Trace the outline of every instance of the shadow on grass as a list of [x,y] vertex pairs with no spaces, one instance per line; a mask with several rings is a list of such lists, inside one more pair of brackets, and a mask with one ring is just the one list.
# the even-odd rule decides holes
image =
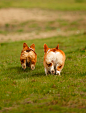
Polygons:
[[16,71],[19,75],[20,74],[24,72],[28,72],[32,70],[31,69],[27,67],[24,71],[24,69],[21,68],[23,67],[18,66],[12,67],[8,68],[8,70],[14,71],[15,69],[15,73]]
[[28,67],[24,70],[23,71],[22,67],[14,66],[16,67],[11,67],[7,69],[8,73],[8,77],[14,79],[21,79],[25,78],[38,77],[46,75],[43,73],[45,72],[40,71],[42,70],[40,69],[31,70],[30,67]]

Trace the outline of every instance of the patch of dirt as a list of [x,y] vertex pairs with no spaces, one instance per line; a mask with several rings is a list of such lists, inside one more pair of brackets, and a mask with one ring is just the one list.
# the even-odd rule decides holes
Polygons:
[[[35,9],[31,9],[15,8],[9,8],[5,9],[0,9],[0,28],[4,28],[2,27],[10,24],[17,24],[28,21],[35,21],[43,23],[45,22],[52,21],[61,20],[65,20],[71,22],[79,20],[83,20],[85,24],[86,18],[86,12],[84,11],[53,11],[49,10]],[[23,33],[19,34],[21,33],[10,34],[8,33],[7,35],[3,34],[0,34],[0,42],[5,42],[10,40],[12,41],[25,40],[37,38],[45,38],[53,36],[57,36],[59,35],[66,36],[74,34],[81,33],[81,31],[75,31],[77,32],[73,31],[65,32],[64,30],[62,31],[63,30],[57,31],[58,30],[44,31],[39,31],[37,34],[37,32],[33,30],[34,31],[29,32],[31,33],[25,32],[27,33]]]
[[59,31],[59,32],[55,30],[51,30],[53,31],[44,32],[40,32],[39,34],[35,32],[27,33],[16,34],[12,35],[13,34],[4,35],[0,35],[0,42],[4,42],[13,41],[26,40],[30,39],[34,39],[47,38],[55,36],[69,36],[75,34],[73,35],[78,34],[83,34],[83,32],[77,31],[69,31],[71,32],[67,31],[69,32]]
[[75,12],[69,11],[52,11],[48,10],[36,9],[26,9],[20,8],[22,9],[18,8],[14,9],[16,8],[10,8],[6,9],[0,9],[0,24],[4,24],[14,22],[21,22],[31,20],[45,21],[54,20],[60,18],[68,20],[72,21],[70,20],[76,20],[80,18],[84,18],[86,21],[86,17],[85,12],[77,12],[73,11]]

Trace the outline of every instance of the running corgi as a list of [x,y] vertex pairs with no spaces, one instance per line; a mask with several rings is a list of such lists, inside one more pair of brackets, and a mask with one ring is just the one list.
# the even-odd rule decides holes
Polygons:
[[22,67],[25,71],[26,67],[27,66],[31,68],[32,71],[33,69],[34,71],[35,67],[37,60],[37,54],[35,52],[35,44],[32,44],[29,48],[28,45],[25,43],[23,43],[23,50],[21,52],[20,59]]
[[53,49],[48,48],[48,47],[45,43],[44,45],[44,54],[45,52],[44,56],[44,60],[43,65],[44,63],[45,72],[46,76],[48,74],[53,74],[60,75],[60,73],[64,66],[65,60],[66,56],[65,58],[65,54],[62,50],[58,49],[59,47],[59,46],[58,44],[56,48],[51,48]]

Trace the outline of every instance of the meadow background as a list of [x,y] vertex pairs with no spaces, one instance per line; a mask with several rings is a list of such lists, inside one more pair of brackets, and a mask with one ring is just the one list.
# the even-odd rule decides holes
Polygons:
[[[86,0],[51,0],[14,0],[16,1],[8,0],[0,0],[0,112],[3,113],[60,113],[86,113]],[[55,48],[59,43],[59,48],[65,52],[66,56],[66,60],[65,65],[62,71],[61,76],[50,75],[46,76],[44,71],[43,62],[43,57],[44,53],[43,46],[45,42],[50,48]],[[33,71],[28,68],[24,71],[21,67],[20,60],[20,55],[24,41],[30,46],[33,42],[36,46],[37,60],[36,68]]]

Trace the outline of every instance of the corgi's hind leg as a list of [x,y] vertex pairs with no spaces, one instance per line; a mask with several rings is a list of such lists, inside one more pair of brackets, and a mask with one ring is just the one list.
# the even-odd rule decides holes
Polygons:
[[31,70],[34,70],[35,69],[35,65],[33,64],[31,64]]
[[33,70],[35,69],[35,64],[36,64],[35,60],[32,60],[30,66],[32,71]]
[[21,62],[22,67],[25,71],[26,67],[26,59],[22,59]]
[[57,63],[56,70],[56,75],[60,75],[61,69],[62,71],[63,65],[61,64],[58,65]]

